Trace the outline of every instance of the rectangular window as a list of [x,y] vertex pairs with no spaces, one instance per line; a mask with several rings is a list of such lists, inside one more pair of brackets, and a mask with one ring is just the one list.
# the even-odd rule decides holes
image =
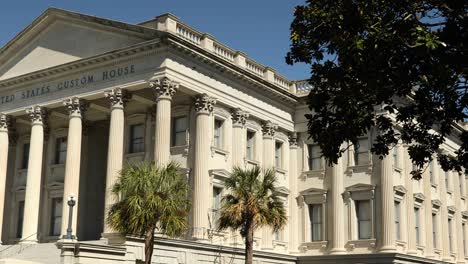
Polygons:
[[308,160],[309,170],[319,170],[323,169],[322,161],[321,156],[321,151],[319,146],[315,144],[308,144]]
[[28,167],[29,157],[30,147],[30,143],[26,143],[23,145],[22,160],[22,169],[27,169]]
[[221,149],[223,146],[223,125],[224,121],[219,119],[215,119],[214,124],[214,146]]
[[278,168],[282,168],[282,149],[283,143],[281,142],[276,142],[275,145],[275,166]]
[[435,183],[434,167],[433,161],[432,160],[429,164],[429,168],[427,169],[429,169],[430,183],[434,185]]
[[59,197],[57,198],[53,198],[52,200],[51,211],[50,228],[49,235],[52,236],[59,236],[61,231],[62,214],[63,204],[63,198]]
[[56,139],[55,148],[55,164],[65,164],[67,151],[67,137],[61,137]]
[[437,230],[438,232],[437,225],[437,214],[433,213],[432,216],[432,226],[433,246],[434,248],[438,248],[437,245]]
[[463,197],[464,193],[464,187],[463,189],[464,181],[464,176],[463,174],[459,174],[459,183],[460,195],[462,195]]
[[184,117],[177,117],[173,118],[172,137],[172,146],[182,146],[187,144],[186,141],[186,136],[188,124],[188,120],[186,116],[182,116]]
[[420,238],[420,209],[416,207],[414,208],[415,224],[415,230],[416,244],[420,245],[419,244],[421,243]]
[[393,151],[393,164],[394,168],[400,168],[399,163],[398,151],[398,147],[396,146],[394,146]]
[[452,218],[448,218],[448,228],[449,244],[449,252],[452,253],[453,253],[453,235],[452,231],[453,233],[452,226]]
[[466,238],[465,233],[466,235],[465,231],[466,233],[466,224],[464,223],[462,223],[462,231],[461,229],[462,234],[463,246],[464,255],[465,257],[467,252],[466,249]]
[[323,240],[322,235],[322,205],[320,204],[310,204],[309,207],[309,216],[311,232],[311,241],[321,241]]
[[370,201],[368,200],[357,200],[356,202],[355,200],[356,210],[357,221],[358,233],[358,239],[370,239],[371,237],[371,221],[372,219],[371,214],[371,210]]
[[282,234],[283,230],[279,230],[275,232],[274,235],[274,240],[278,241],[282,241]]
[[355,165],[361,165],[368,164],[369,162],[369,146],[368,139],[366,138],[364,139],[359,139],[357,143],[355,144],[354,145],[354,153]]
[[395,224],[396,238],[397,240],[401,240],[401,211],[400,202],[396,201],[394,202],[395,214]]
[[212,224],[212,228],[216,228],[219,217],[219,211],[221,206],[222,192],[222,188],[217,187],[213,187],[212,202],[212,219],[213,223]]
[[130,142],[129,149],[129,153],[135,153],[144,152],[144,135],[145,133],[143,124],[136,124],[130,126],[130,139],[129,144]]
[[20,201],[18,204],[18,212],[17,225],[16,236],[17,238],[21,238],[22,236],[23,225],[24,215],[24,209],[25,203],[24,201]]
[[246,157],[249,160],[253,160],[254,158],[255,137],[255,132],[251,131],[247,131]]
[[449,191],[450,190],[449,181],[449,171],[445,171],[445,183],[446,191]]

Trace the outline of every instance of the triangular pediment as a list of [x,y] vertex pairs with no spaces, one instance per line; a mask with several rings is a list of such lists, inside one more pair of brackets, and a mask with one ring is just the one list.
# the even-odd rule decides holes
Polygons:
[[135,25],[128,24],[52,8],[49,9],[0,50],[0,81],[37,71],[120,49],[157,37],[157,31]]

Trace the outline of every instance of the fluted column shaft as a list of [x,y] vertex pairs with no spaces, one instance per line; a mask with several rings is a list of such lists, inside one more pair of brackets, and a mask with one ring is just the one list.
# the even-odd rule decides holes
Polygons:
[[25,197],[24,217],[21,243],[38,243],[38,236],[37,234],[38,230],[40,206],[41,183],[42,175],[43,152],[44,138],[44,123],[46,115],[45,109],[39,106],[35,106],[27,109],[27,113],[30,117],[32,124],[30,142],[29,158],[28,162],[27,179]]
[[8,156],[9,144],[9,134],[8,136],[9,128],[8,130],[9,122],[9,117],[4,114],[0,114],[0,153],[2,153],[0,156],[0,245],[2,242],[1,240],[3,228],[3,219],[5,200],[5,192],[7,173]]
[[[440,194],[441,205],[440,210],[440,219],[441,233],[437,236],[441,237],[442,247],[442,260],[451,261],[451,255],[449,247],[449,238],[448,221],[447,198],[447,189],[445,183],[445,179],[446,175],[439,169],[437,169],[440,176],[439,178]],[[452,230],[453,233],[456,230]]]
[[75,196],[75,205],[73,208],[72,230],[76,235],[77,229],[78,209],[80,204],[79,193],[81,158],[82,132],[82,117],[86,108],[86,102],[75,97],[65,100],[64,103],[69,113],[69,124],[67,142],[67,151],[65,167],[65,176],[63,198],[62,220],[61,227],[61,234],[65,236],[69,220],[68,217],[68,208],[67,199],[71,196]]
[[394,202],[393,169],[393,160],[391,155],[387,155],[381,162],[381,178],[380,182],[381,186],[381,220],[382,224],[381,229],[381,245],[380,252],[393,252],[396,250],[395,243],[395,225]]
[[175,94],[178,88],[178,84],[173,82],[167,78],[163,77],[152,82],[150,84],[154,91],[156,103],[156,112],[155,139],[154,156],[156,164],[162,166],[167,165],[170,159],[171,126],[171,110],[172,98]]
[[[262,127],[263,137],[263,160],[262,165],[264,169],[269,169],[275,167],[275,143],[274,139],[275,133],[277,129],[277,125],[269,121],[264,123]],[[262,249],[270,250],[273,249],[273,232],[271,227],[265,226],[262,230]]]
[[[425,253],[427,257],[434,257],[434,247],[432,234],[433,230],[432,219],[432,196],[431,192],[432,186],[429,173],[427,173],[423,178],[423,189],[425,198],[424,203],[424,210],[421,214],[421,222],[424,222],[424,232],[420,233],[424,233],[421,237],[425,242]],[[438,166],[435,163],[434,166]],[[432,176],[435,177],[435,175]],[[409,212],[412,213],[412,211]]]
[[244,167],[244,160],[246,153],[245,154],[246,146],[246,137],[245,126],[246,120],[250,114],[240,109],[234,109],[232,113],[233,128],[233,132],[232,165],[237,166]]
[[109,133],[108,154],[107,162],[106,183],[105,206],[105,212],[104,235],[110,233],[115,233],[107,223],[107,218],[108,212],[112,205],[118,201],[118,197],[112,193],[112,189],[119,176],[119,173],[122,169],[124,149],[124,106],[126,101],[129,97],[125,89],[116,88],[106,92],[105,95],[110,102],[111,106],[110,122]]
[[[406,217],[407,221],[406,228],[406,235],[408,244],[407,254],[417,254],[416,242],[416,238],[414,234],[415,220],[415,216],[413,212],[414,210],[414,201],[413,180],[411,176],[407,176],[405,181],[407,188],[407,192],[405,196],[406,208]],[[412,168],[412,163],[408,156],[408,152],[406,150],[404,153],[404,159],[406,166],[408,172],[403,175],[409,175]]]
[[297,184],[298,174],[297,167],[298,169],[298,160],[297,162],[298,153],[297,136],[295,132],[289,136],[290,150],[289,180],[290,191],[289,198],[289,204],[290,216],[288,221],[289,223],[289,247],[291,252],[299,252],[299,225],[300,227],[299,218],[299,210],[298,205],[296,199],[298,196],[298,188]]
[[208,239],[207,232],[209,228],[210,202],[211,192],[210,187],[210,179],[208,173],[211,141],[210,134],[210,129],[212,126],[210,116],[213,110],[213,107],[216,102],[215,99],[204,94],[195,97],[196,123],[195,140],[194,167],[193,176],[194,180],[193,195],[193,237],[202,240]]
[[343,162],[341,157],[337,163],[331,167],[327,167],[331,170],[331,184],[330,203],[331,209],[330,211],[331,215],[330,219],[331,223],[331,243],[330,254],[333,255],[343,254],[346,252],[344,246],[344,236],[345,232],[344,227],[344,203],[342,195],[344,188],[343,177],[344,179],[343,168]]

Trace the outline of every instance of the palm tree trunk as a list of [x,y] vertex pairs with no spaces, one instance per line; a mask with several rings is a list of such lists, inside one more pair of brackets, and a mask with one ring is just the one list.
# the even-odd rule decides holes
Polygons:
[[249,224],[247,227],[245,246],[245,264],[252,264],[253,262],[253,237],[254,229],[252,224]]
[[145,234],[145,264],[151,264],[152,254],[153,256],[154,242],[154,227],[153,229],[152,227],[148,229]]

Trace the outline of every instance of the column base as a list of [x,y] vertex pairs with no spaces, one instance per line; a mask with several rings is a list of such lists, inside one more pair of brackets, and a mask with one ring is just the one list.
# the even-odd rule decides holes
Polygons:
[[392,253],[396,252],[396,248],[393,246],[383,246],[383,247],[379,249],[379,253]]
[[415,250],[409,250],[405,253],[407,254],[412,255],[417,255],[417,251]]
[[39,243],[37,239],[33,239],[35,240],[22,240],[18,243],[20,244],[25,245],[37,244]]
[[346,254],[346,249],[344,248],[333,248],[329,250],[329,255],[339,255]]
[[103,240],[109,245],[119,245],[124,244],[126,240],[124,236],[122,234],[115,232],[111,232],[107,233],[102,233],[101,236],[101,240]]

